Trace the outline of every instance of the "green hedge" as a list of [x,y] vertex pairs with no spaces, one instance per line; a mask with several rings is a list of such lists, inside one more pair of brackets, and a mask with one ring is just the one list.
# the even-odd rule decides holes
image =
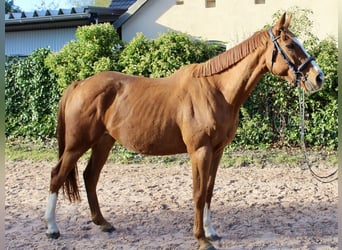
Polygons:
[[[298,92],[297,88],[291,88],[287,82],[283,81],[268,72],[261,80],[243,106],[241,110],[240,124],[235,141],[238,146],[255,147],[275,145],[280,146],[298,146],[300,142],[300,133],[299,126],[300,122],[298,98]],[[338,87],[337,74],[337,62],[338,52],[335,40],[329,38],[318,43],[310,53],[315,56],[317,62],[325,74],[325,81],[323,89],[311,95],[306,95],[305,120],[305,128],[306,126],[305,138],[308,146],[325,147],[336,149],[338,144],[337,131],[338,126],[337,115],[337,91]]]
[[124,49],[121,54],[119,63],[122,72],[129,74],[140,75],[148,77],[164,77],[170,75],[176,70],[187,64],[194,63],[203,62],[225,50],[220,44],[209,43],[204,41],[192,39],[190,36],[183,33],[178,33],[171,31],[169,31],[152,40],[148,40],[142,33],[138,33]]
[[[59,53],[55,54],[47,49],[36,50],[32,55],[22,60],[16,59],[9,60],[6,65],[6,137],[51,138],[55,136],[56,118],[56,110],[61,91],[72,81],[84,78],[98,72],[106,70],[118,70],[130,74],[157,77],[167,76],[182,66],[191,63],[204,61],[222,51],[222,47],[198,40],[193,39],[187,35],[173,32],[168,32],[151,41],[141,34],[137,34],[135,38],[128,44],[124,44],[119,40],[116,32],[110,24],[81,27],[77,31],[77,40],[68,43]],[[239,128],[232,146],[247,147],[298,146],[299,140],[299,116],[297,90],[290,88],[287,83],[270,74],[266,74],[257,86],[241,109]],[[325,73],[326,78],[323,90],[306,97],[306,139],[308,146],[337,148],[337,44],[335,40],[329,39],[319,42],[312,39],[310,43],[310,53],[315,56],[317,62]]]
[[102,71],[118,70],[118,62],[123,44],[113,26],[108,23],[105,24],[84,26],[78,28],[76,32],[76,39],[68,43],[62,48],[60,52],[55,54],[51,53],[46,60],[46,65],[53,73],[57,75],[57,81],[60,87],[61,92],[73,81],[80,80]]
[[44,62],[46,58],[51,52],[47,49],[38,49],[25,59],[12,58],[8,59],[5,68],[5,109],[6,113],[5,120],[5,136],[10,137],[49,138],[55,137],[57,106],[60,96],[56,82],[57,80],[56,76],[45,67]]

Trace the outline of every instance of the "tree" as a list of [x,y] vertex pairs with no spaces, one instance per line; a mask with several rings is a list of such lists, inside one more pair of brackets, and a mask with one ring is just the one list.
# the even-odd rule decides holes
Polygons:
[[[274,75],[267,73],[260,81],[242,107],[241,113],[240,124],[235,142],[239,145],[254,145],[258,146],[262,145],[295,146],[300,144],[300,131],[298,127],[300,123],[298,100],[298,93],[296,88],[289,88],[288,84]],[[316,61],[323,71],[325,75],[325,83],[323,89],[316,93],[306,97],[306,112],[305,116],[306,122],[306,129],[305,138],[307,146],[326,147],[334,149],[337,148],[337,88],[338,84],[337,75],[337,63],[338,53],[336,41],[330,38],[320,41],[313,32],[313,23],[310,18],[311,10],[293,7],[285,11],[292,16],[290,30],[295,34],[297,38],[303,41],[304,46],[312,56],[316,57]],[[273,16],[273,21],[277,20],[284,10],[279,10]],[[257,141],[260,145],[255,145]]]
[[121,49],[123,45],[116,31],[112,25],[108,23],[102,24],[79,27],[76,32],[76,39],[68,43],[56,54],[50,54],[46,60],[46,64],[58,77],[58,82],[61,91],[63,90],[73,81],[81,80],[94,74],[102,71],[117,70],[119,66],[117,66]]
[[[291,22],[290,29],[296,36],[299,40],[304,41],[304,46],[309,49],[317,45],[318,41],[319,41],[318,37],[314,34],[313,29],[313,22],[311,18],[313,11],[309,9],[301,8],[300,8],[296,6],[289,8],[286,12],[287,14],[292,16]],[[284,10],[280,10],[275,13],[274,13],[272,17],[273,18],[273,22],[274,24],[284,12]]]
[[169,75],[183,66],[192,63],[197,63],[205,61],[224,50],[219,44],[213,44],[200,40],[196,40],[186,34],[169,31],[152,40],[148,40],[142,33],[138,33],[125,48],[121,53],[119,62],[122,72],[130,74],[141,75],[148,77],[164,77]]
[[94,2],[96,1],[92,0],[71,0],[70,3],[73,7],[77,7],[86,6],[94,5]]
[[97,6],[104,7],[108,7],[110,5],[111,1],[109,0],[94,0],[94,5]]
[[[70,8],[73,7],[96,6],[105,7],[108,7],[111,1],[109,0],[72,0],[70,1],[64,1]],[[41,0],[40,3],[41,4],[35,5],[36,10],[37,9],[40,10],[52,9],[56,9],[60,8],[60,6],[64,4],[60,1],[53,1]]]
[[6,129],[6,136],[10,136],[32,138],[50,138],[55,135],[56,119],[57,105],[60,97],[55,75],[50,72],[44,64],[45,58],[52,52],[48,49],[36,49],[28,58],[20,59],[15,58],[7,60],[5,74],[5,109],[6,115],[5,119]]
[[58,8],[58,4],[54,3],[56,2],[51,2],[47,4],[45,0],[41,0],[41,3],[39,5],[35,5],[35,8],[38,10],[56,9]]
[[19,7],[15,5],[14,4],[14,0],[5,0],[5,14],[10,13],[14,13],[21,12],[21,11],[20,7]]

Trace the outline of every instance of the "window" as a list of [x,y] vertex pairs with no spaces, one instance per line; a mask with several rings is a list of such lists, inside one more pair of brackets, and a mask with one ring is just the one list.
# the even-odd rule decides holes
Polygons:
[[206,8],[209,8],[216,7],[216,0],[206,0]]
[[184,0],[176,0],[176,5],[183,5],[184,4]]
[[255,0],[255,4],[265,4],[265,0]]

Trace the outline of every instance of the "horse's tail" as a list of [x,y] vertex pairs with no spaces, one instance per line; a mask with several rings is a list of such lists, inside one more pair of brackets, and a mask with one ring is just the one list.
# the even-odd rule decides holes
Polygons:
[[[65,150],[65,113],[66,103],[70,95],[75,87],[77,86],[78,82],[73,82],[66,90],[63,95],[60,101],[59,106],[58,113],[57,136],[59,152],[59,159],[58,168],[60,168],[62,162],[62,158]],[[78,174],[77,163],[70,171],[63,185],[63,194],[69,198],[70,202],[80,201],[80,197],[78,185]]]

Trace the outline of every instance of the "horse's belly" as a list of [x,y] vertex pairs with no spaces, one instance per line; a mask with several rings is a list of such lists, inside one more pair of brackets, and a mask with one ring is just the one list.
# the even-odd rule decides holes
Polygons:
[[129,128],[131,126],[125,126],[120,128],[115,131],[113,131],[112,136],[121,144],[126,148],[135,152],[143,154],[152,155],[168,155],[182,153],[186,153],[186,147],[182,139],[180,132],[170,129],[162,133],[156,130],[155,131],[151,130],[146,131],[145,129],[141,129],[141,126],[136,126]]

